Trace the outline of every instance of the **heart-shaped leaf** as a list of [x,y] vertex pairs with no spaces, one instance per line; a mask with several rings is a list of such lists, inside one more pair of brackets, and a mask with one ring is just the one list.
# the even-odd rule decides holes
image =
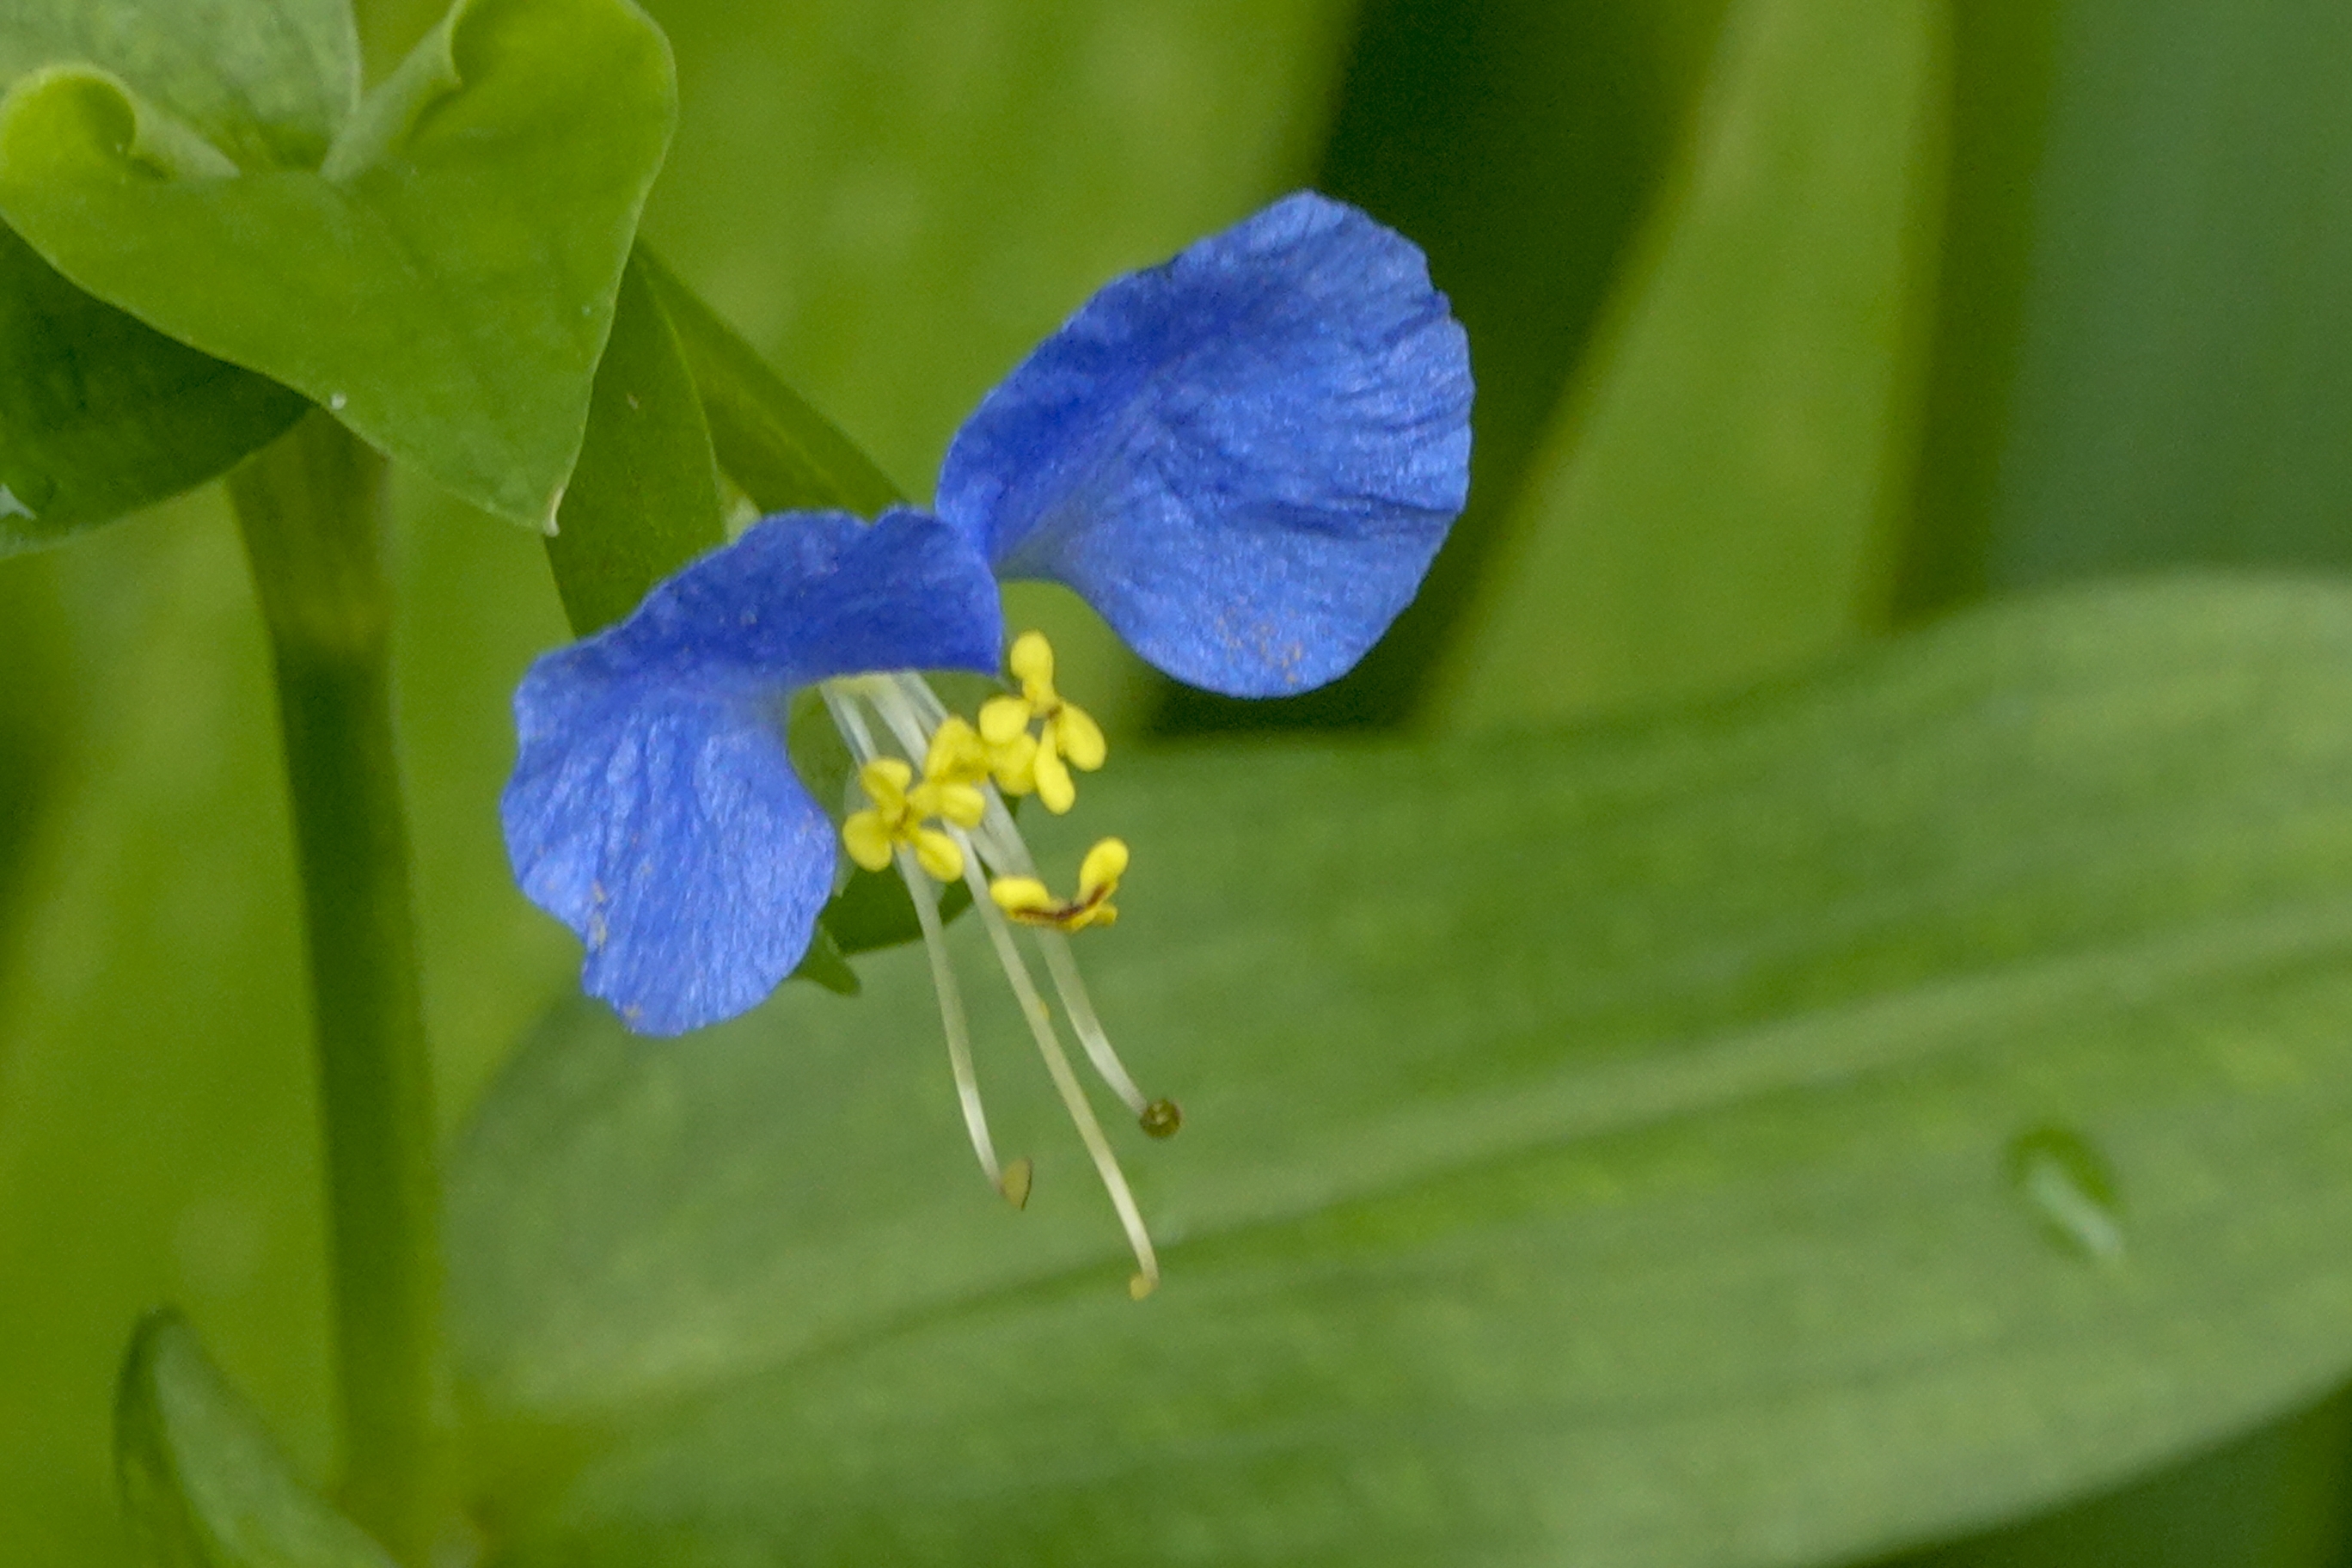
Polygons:
[[319,170],[220,177],[174,118],[115,76],[84,67],[56,67],[24,77],[0,103],[0,213],[67,278],[171,336],[304,392],[372,442],[482,507],[541,528],[550,521],[582,440],[594,371],[639,209],[664,153],[675,110],[672,67],[662,36],[627,0],[463,0],[361,108]]
[[1137,1307],[1107,1205],[1015,1060],[1024,1030],[993,993],[977,930],[958,934],[1000,1149],[1040,1157],[1031,1213],[997,1203],[965,1151],[919,952],[877,956],[854,1006],[799,986],[739,1024],[655,1048],[584,1006],[556,1019],[492,1097],[458,1155],[452,1213],[455,1304],[480,1486],[502,1563],[1757,1564],[1842,1559],[2082,1489],[2307,1397],[2352,1363],[2352,595],[2334,586],[2177,585],[2044,601],[1951,625],[1802,688],[1609,736],[1164,756],[1092,781],[1076,822],[1037,825],[1048,866],[1113,825],[1136,849],[1117,930],[1080,942],[1098,1008],[1147,1088],[1184,1100],[1182,1138],[1129,1149],[1168,1283]]
[[193,129],[239,166],[247,169],[316,167],[349,117],[360,91],[359,48],[349,0],[13,0],[0,14],[0,87],[42,66],[78,62],[109,70]]
[[209,480],[288,428],[310,405],[296,393],[165,337],[72,286],[8,230],[0,226],[0,553],[48,543]]
[[207,1357],[192,1330],[172,1314],[157,1314],[140,1325],[121,1373],[117,1408],[117,1458],[128,1514],[150,1568],[394,1568],[392,1561],[370,1537],[296,1479],[265,1427]]

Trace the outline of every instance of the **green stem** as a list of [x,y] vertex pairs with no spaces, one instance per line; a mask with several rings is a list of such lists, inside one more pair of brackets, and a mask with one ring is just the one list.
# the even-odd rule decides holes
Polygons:
[[404,1563],[423,1568],[441,1523],[444,1394],[439,1192],[429,1066],[418,992],[405,827],[393,738],[389,648],[392,595],[385,571],[382,458],[332,420],[317,412],[233,474],[228,483],[272,645],[304,902],[330,1202],[331,1261],[346,1507]]

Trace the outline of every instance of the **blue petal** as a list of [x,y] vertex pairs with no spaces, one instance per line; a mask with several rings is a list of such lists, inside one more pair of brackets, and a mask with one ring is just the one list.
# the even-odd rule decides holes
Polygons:
[[970,668],[993,674],[1003,654],[1001,605],[986,564],[956,531],[917,510],[893,509],[869,526],[846,512],[786,512],[761,520],[737,541],[690,563],[656,587],[627,621],[568,651],[634,669],[656,665],[698,682],[723,671],[775,689],[803,687],[835,676],[900,668]]
[[588,948],[582,981],[640,1032],[670,1036],[730,1016],[762,1000],[799,963],[831,885],[836,850],[835,828],[793,773],[784,749],[785,704],[791,690],[830,677],[899,668],[996,669],[1003,637],[997,591],[984,563],[958,532],[920,513],[894,510],[869,527],[844,513],[792,513],[767,520],[657,586],[627,622],[537,660],[514,697],[520,755],[501,803],[509,857],[525,894],[572,928]]
[[982,547],[1002,575],[1047,577],[1076,589],[1147,658],[1177,678],[1234,696],[1272,696],[1321,685],[1349,669],[1412,598],[1466,495],[1471,385],[1465,340],[1414,246],[1350,206],[1301,192],[1153,268],[1109,283],[992,392],[958,434],[942,469],[938,510]]

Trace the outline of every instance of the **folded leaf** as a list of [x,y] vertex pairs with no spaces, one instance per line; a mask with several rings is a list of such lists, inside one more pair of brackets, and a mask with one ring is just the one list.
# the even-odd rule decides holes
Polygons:
[[207,1357],[192,1329],[167,1312],[146,1319],[134,1337],[121,1376],[117,1406],[117,1458],[131,1527],[151,1568],[394,1568],[392,1560],[366,1534],[296,1479],[262,1424]]
[[310,405],[296,393],[166,337],[73,287],[6,228],[0,226],[0,554],[51,542],[207,481],[284,431]]
[[666,309],[704,402],[720,464],[761,511],[837,509],[872,517],[906,499],[847,436],[787,385],[730,325],[653,256],[640,247],[636,258]]
[[599,364],[583,450],[545,548],[572,630],[583,637],[625,617],[656,583],[727,540],[709,430],[675,332],[642,261],[633,255],[619,288],[612,332]]
[[484,508],[544,529],[580,447],[593,378],[639,209],[664,153],[676,109],[671,59],[658,30],[626,0],[460,0],[445,21],[362,105],[319,171],[205,178],[173,115],[118,77],[83,67],[54,67],[21,79],[0,102],[0,215],[74,283],[173,338],[297,388],[377,446]]
[[1199,752],[1111,768],[1036,845],[1050,866],[1106,828],[1134,846],[1117,929],[1077,942],[1101,1015],[1147,1089],[1184,1102],[1181,1138],[1124,1143],[1168,1278],[1136,1306],[1118,1232],[1001,999],[971,921],[957,941],[1000,1149],[1038,1159],[1030,1211],[1010,1213],[971,1168],[919,953],[876,956],[854,1006],[800,986],[739,1023],[655,1050],[584,1008],[557,1016],[491,1097],[457,1158],[453,1308],[499,1563],[1756,1564],[1843,1559],[2080,1491],[2310,1396],[2352,1363],[2352,594],[2333,586],[2177,584],[2035,602],[1948,626],[1795,689],[1590,738],[1530,734],[1443,746]]

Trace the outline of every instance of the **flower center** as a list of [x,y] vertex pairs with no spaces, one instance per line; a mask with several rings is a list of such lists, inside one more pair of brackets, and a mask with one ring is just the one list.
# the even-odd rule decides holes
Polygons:
[[998,1162],[982,1103],[961,993],[946,952],[935,882],[964,881],[1041,1056],[1120,1219],[1138,1262],[1129,1293],[1139,1300],[1157,1286],[1160,1268],[1139,1210],[1015,938],[1013,924],[1024,926],[1061,1005],[1060,1011],[1099,1077],[1124,1101],[1148,1136],[1167,1138],[1181,1124],[1174,1101],[1145,1098],[1118,1058],[1086,991],[1071,951],[1069,933],[1116,921],[1111,897],[1130,859],[1124,841],[1104,837],[1083,858],[1075,898],[1059,900],[1047,889],[1003,799],[1034,792],[1056,815],[1069,810],[1076,793],[1068,769],[1098,770],[1108,751],[1099,727],[1053,687],[1054,653],[1044,636],[1031,630],[1013,643],[1007,663],[1022,691],[982,703],[976,724],[950,712],[920,677],[904,672],[825,682],[821,693],[858,767],[857,780],[867,803],[842,823],[843,844],[856,865],[878,872],[895,864],[907,885],[925,939],[960,1100],[975,1152],[992,1184],[1017,1207],[1025,1203],[1033,1178],[1030,1161]]

